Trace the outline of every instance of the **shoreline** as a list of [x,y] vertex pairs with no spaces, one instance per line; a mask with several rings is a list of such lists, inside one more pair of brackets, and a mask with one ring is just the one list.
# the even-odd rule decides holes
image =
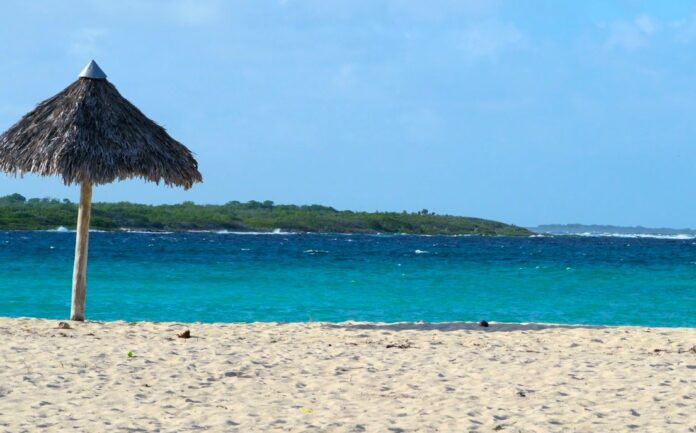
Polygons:
[[63,322],[70,324],[118,324],[129,325],[146,324],[192,326],[197,325],[206,326],[210,325],[215,326],[238,325],[242,326],[255,325],[319,325],[329,327],[351,326],[357,329],[364,327],[365,329],[380,328],[395,330],[446,331],[472,331],[495,332],[536,331],[551,329],[608,329],[633,328],[663,330],[675,330],[696,331],[696,326],[661,326],[621,324],[617,325],[605,324],[536,322],[501,322],[488,320],[489,327],[480,326],[480,322],[472,321],[450,321],[434,322],[422,320],[406,321],[375,321],[355,320],[333,321],[312,320],[298,321],[236,321],[231,322],[215,321],[211,322],[201,321],[168,321],[146,320],[94,320],[88,319],[82,322],[71,321],[67,318],[59,319],[43,317],[23,316],[6,316],[0,315],[0,321],[5,320]]
[[[233,230],[223,228],[201,229],[178,229],[174,228],[164,229],[132,228],[121,227],[119,228],[90,228],[89,233],[126,234],[167,235],[188,234],[209,234],[251,236],[284,235],[356,236],[400,236],[469,238],[473,237],[490,238],[510,238],[523,239],[527,238],[586,239],[623,239],[646,240],[683,241],[692,241],[696,239],[696,234],[690,233],[664,234],[627,233],[617,232],[593,233],[589,232],[575,233],[532,232],[528,234],[496,234],[474,233],[419,233],[397,232],[363,231],[342,232],[322,231],[307,231],[276,229]],[[0,233],[51,233],[76,234],[76,229],[60,226],[56,228],[39,228],[35,229],[19,228],[0,228]]]
[[[555,239],[616,239],[672,241],[696,241],[696,234],[688,233],[671,234],[613,233],[559,233],[533,232],[529,234],[444,233],[420,233],[365,231],[342,232],[322,231],[304,231],[277,229],[259,230],[261,229],[247,230],[211,229],[163,229],[129,228],[120,227],[115,229],[90,228],[89,233],[117,234],[154,235],[209,234],[228,236],[313,236],[370,236],[385,237],[392,236],[396,237],[401,236],[421,237],[425,238],[434,237],[457,238],[503,238],[526,239],[544,238]],[[0,229],[0,233],[55,233],[75,235],[77,230],[61,226],[57,228],[27,229]]]
[[[494,324],[485,329],[472,322],[439,323],[405,322],[184,323],[178,322],[68,322],[71,329],[58,328],[59,320],[0,317],[0,363],[6,367],[0,370],[0,431],[221,431],[429,432],[494,431],[524,432],[601,431],[610,432],[639,431],[684,432],[696,427],[696,414],[690,408],[696,399],[696,328],[605,327],[543,324]],[[191,339],[176,337],[190,329]]]
[[[205,229],[178,229],[174,228],[164,229],[132,228],[98,228],[90,227],[89,233],[107,233],[112,234],[116,233],[135,234],[209,234],[232,235],[315,235],[338,236],[403,236],[426,237],[472,237],[495,238],[518,238],[541,237],[561,237],[565,235],[556,235],[535,233],[527,234],[497,234],[475,233],[418,233],[374,231],[348,231],[344,232],[324,231],[306,231],[276,228],[264,230],[260,229],[248,230],[238,230],[221,228]],[[76,234],[75,228],[68,228],[63,225],[56,228],[38,228],[34,229],[20,228],[1,228],[0,233],[19,233],[23,232],[36,233],[53,233]]]

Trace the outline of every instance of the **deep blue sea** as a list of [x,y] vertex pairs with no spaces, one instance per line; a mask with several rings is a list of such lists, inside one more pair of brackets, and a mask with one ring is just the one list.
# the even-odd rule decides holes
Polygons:
[[[580,324],[678,326],[696,327],[696,239],[677,240],[603,237],[531,237],[527,238],[385,235],[170,233],[91,233],[86,318],[100,320],[214,322],[259,321],[464,321],[545,322]],[[74,233],[48,232],[0,232],[0,316],[26,316],[65,319],[69,316]]]

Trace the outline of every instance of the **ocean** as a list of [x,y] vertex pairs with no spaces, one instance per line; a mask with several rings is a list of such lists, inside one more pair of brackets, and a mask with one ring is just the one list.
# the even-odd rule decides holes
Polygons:
[[[696,240],[629,237],[494,237],[390,235],[189,233],[117,233],[93,232],[90,236],[86,317],[93,320],[212,322],[291,321],[464,321],[537,322],[573,324],[696,327]],[[65,319],[69,316],[74,233],[57,232],[0,232],[0,316]]]

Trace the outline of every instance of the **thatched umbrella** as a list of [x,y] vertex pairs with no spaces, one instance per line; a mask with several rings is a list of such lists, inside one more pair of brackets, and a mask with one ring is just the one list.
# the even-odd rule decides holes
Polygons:
[[92,191],[92,186],[135,177],[189,189],[193,183],[203,181],[195,159],[186,147],[168,135],[165,129],[149,119],[119,93],[96,63],[92,60],[81,72],[78,79],[58,94],[44,101],[0,136],[0,170],[13,173],[33,172],[43,176],[54,175],[61,176],[65,184],[81,184],[81,191],[77,225],[76,244],[72,289],[71,320],[83,320],[86,291],[86,271]]

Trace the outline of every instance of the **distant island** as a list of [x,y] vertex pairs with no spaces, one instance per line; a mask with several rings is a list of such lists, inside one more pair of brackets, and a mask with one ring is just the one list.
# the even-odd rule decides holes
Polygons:
[[[270,201],[250,201],[246,203],[232,201],[222,205],[199,205],[192,202],[170,205],[148,205],[125,202],[113,203],[94,203],[92,210],[92,228],[111,231],[125,230],[181,231],[194,230],[270,231],[276,230],[320,233],[400,233],[417,234],[527,236],[534,234],[525,228],[484,219],[434,214],[425,209],[417,212],[363,212],[339,211],[330,207],[318,205],[278,205]],[[66,199],[62,200],[51,198],[26,198],[19,194],[0,197],[0,230],[40,230],[55,229],[59,227],[74,228],[78,206]]]
[[696,235],[696,230],[686,228],[682,229],[662,228],[649,228],[640,226],[628,227],[623,226],[603,225],[565,224],[546,224],[528,229],[537,233],[561,235],[572,235],[585,234],[600,235],[605,234],[628,235],[646,235],[665,236],[688,235]]

